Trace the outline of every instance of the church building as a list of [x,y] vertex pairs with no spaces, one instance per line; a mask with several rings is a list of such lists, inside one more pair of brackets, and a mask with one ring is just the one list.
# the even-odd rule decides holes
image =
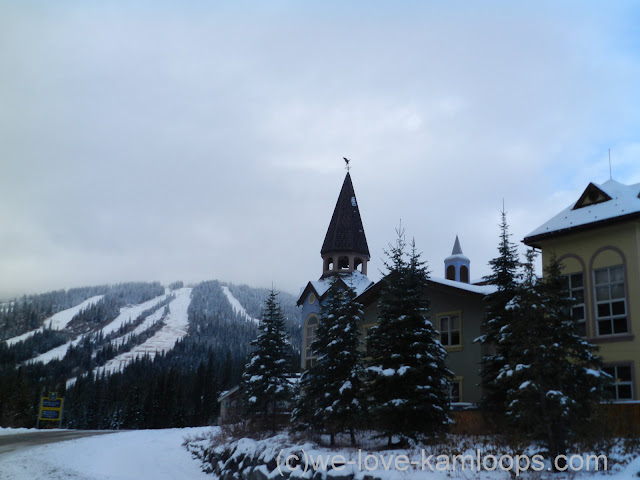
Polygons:
[[[321,249],[322,273],[318,280],[308,282],[298,299],[304,327],[301,365],[303,369],[311,367],[315,360],[311,347],[320,318],[320,307],[330,286],[330,277],[338,275],[341,281],[355,289],[357,301],[364,305],[364,318],[361,326],[363,349],[368,330],[377,324],[378,300],[384,279],[374,284],[367,276],[367,264],[370,259],[370,254],[351,177],[349,171],[345,178]],[[482,298],[494,290],[492,286],[475,285],[470,283],[470,259],[463,254],[460,241],[456,235],[451,255],[444,259],[444,278],[430,277],[424,295],[430,300],[430,319],[439,333],[441,341],[448,353],[447,366],[455,375],[451,390],[452,403],[476,403],[481,398],[479,370],[479,363],[485,347],[472,341],[480,335],[483,315]]]

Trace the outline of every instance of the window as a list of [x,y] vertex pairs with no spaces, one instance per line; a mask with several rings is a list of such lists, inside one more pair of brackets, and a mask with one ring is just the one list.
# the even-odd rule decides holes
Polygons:
[[598,335],[608,335],[626,333],[628,332],[626,309],[624,277],[624,267],[621,265],[594,270],[594,282],[596,305],[596,319]]
[[305,362],[306,368],[309,368],[315,364],[315,356],[312,350],[311,345],[316,338],[316,334],[318,323],[318,318],[314,315],[309,317],[307,321],[305,335],[306,339],[305,358]]
[[469,283],[469,270],[467,266],[463,265],[460,268],[460,282],[467,283]]
[[566,276],[569,295],[576,302],[569,312],[571,317],[577,323],[577,330],[580,335],[584,337],[586,336],[586,322],[584,296],[584,277],[582,273],[578,273],[572,274]]
[[611,394],[611,398],[617,400],[633,400],[633,389],[632,370],[630,365],[616,365],[614,366],[607,366],[603,367],[603,371],[613,377],[612,383],[608,387]]
[[461,392],[461,385],[462,381],[459,377],[453,380],[449,385],[449,399],[451,403],[458,403],[462,401]]
[[444,315],[439,317],[439,324],[440,340],[443,346],[457,346],[461,345],[460,338],[460,323],[458,315]]
[[446,270],[446,279],[451,280],[455,280],[455,266],[453,265],[449,265]]

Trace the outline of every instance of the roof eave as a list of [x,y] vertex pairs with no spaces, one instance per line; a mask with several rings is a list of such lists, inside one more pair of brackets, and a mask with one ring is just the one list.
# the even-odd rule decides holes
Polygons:
[[312,283],[313,282],[308,282],[307,286],[304,288],[300,296],[297,301],[296,305],[299,307],[300,306],[304,303],[304,299],[308,296],[310,290],[317,296],[315,297],[320,297],[318,293]]
[[599,227],[622,222],[636,218],[640,218],[640,212],[634,212],[627,214],[583,224],[530,236],[525,237],[522,241],[523,244],[536,248],[541,248],[538,243],[538,242],[572,233],[590,230]]

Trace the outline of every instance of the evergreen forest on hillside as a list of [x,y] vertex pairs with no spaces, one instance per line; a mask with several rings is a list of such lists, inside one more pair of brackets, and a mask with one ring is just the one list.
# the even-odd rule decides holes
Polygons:
[[[188,311],[188,332],[168,351],[140,356],[120,370],[109,374],[95,372],[110,360],[142,343],[162,328],[176,290],[183,287],[182,281],[170,285],[165,298],[165,288],[157,282],[127,283],[56,291],[38,295],[30,295],[0,304],[0,427],[35,427],[40,396],[54,391],[65,398],[63,427],[101,429],[134,428],[161,428],[209,424],[216,420],[218,413],[217,397],[221,392],[238,384],[249,352],[249,344],[257,335],[257,325],[234,311],[222,290],[225,284],[251,317],[259,319],[269,290],[208,281],[193,286]],[[287,319],[286,327],[294,345],[299,345],[301,336],[294,296],[281,292],[278,296]],[[117,317],[122,307],[141,304],[154,298],[153,307],[130,319],[113,332],[105,334],[101,329]],[[52,316],[98,295],[103,297],[74,315],[65,329],[52,329],[46,320]],[[62,358],[43,363],[31,361],[37,356],[74,340],[80,340],[68,347]],[[154,310],[159,320],[138,334],[134,332]],[[9,343],[7,339],[31,332],[27,338]],[[298,368],[299,356],[297,351],[291,367]]]

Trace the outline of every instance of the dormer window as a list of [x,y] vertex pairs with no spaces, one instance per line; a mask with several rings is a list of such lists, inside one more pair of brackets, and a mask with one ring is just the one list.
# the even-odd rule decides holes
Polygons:
[[601,203],[611,200],[610,196],[598,187],[592,183],[590,183],[585,190],[573,208],[574,210]]

